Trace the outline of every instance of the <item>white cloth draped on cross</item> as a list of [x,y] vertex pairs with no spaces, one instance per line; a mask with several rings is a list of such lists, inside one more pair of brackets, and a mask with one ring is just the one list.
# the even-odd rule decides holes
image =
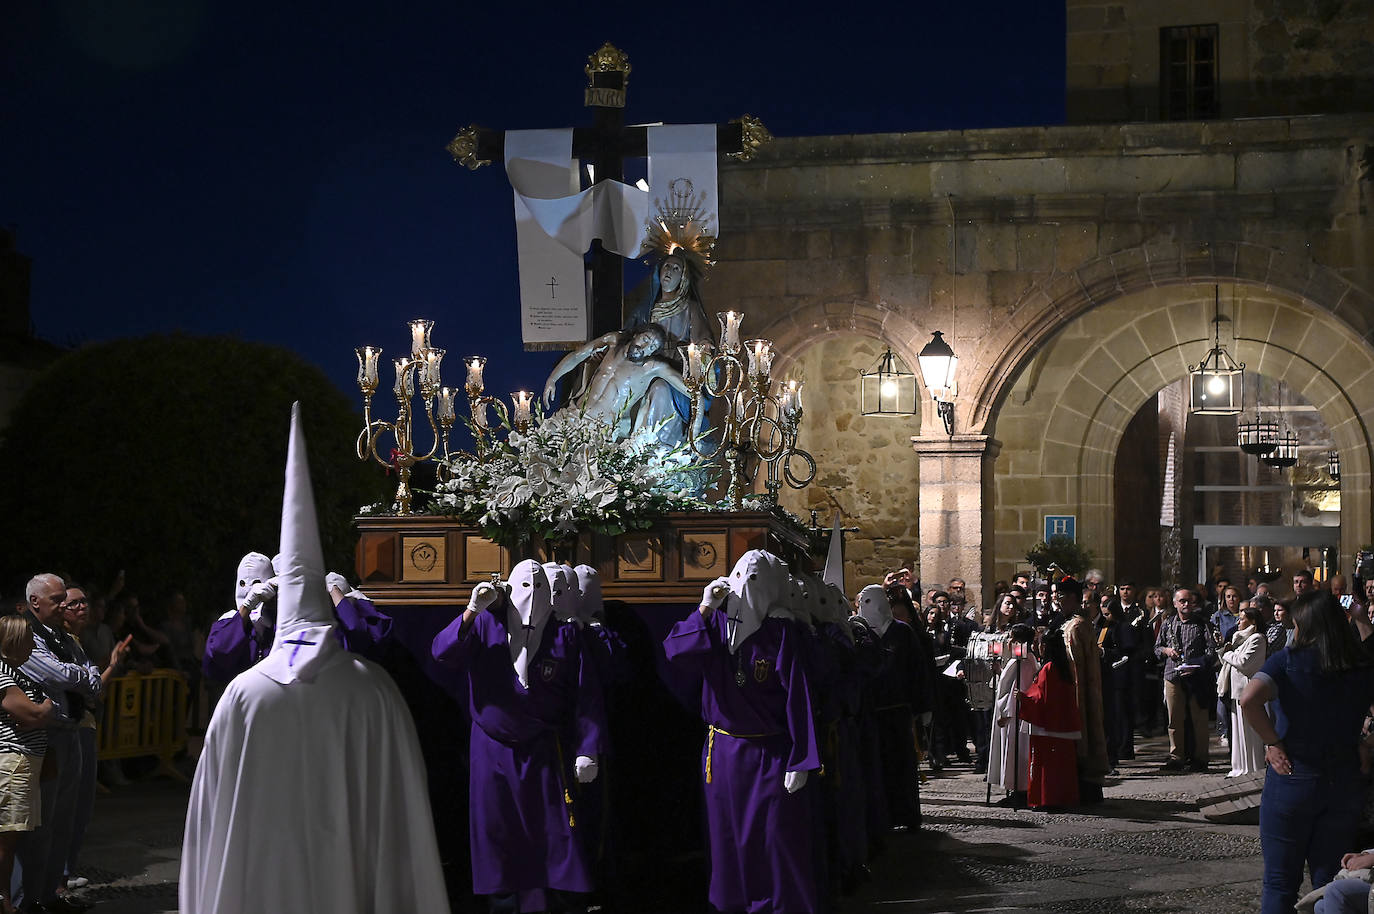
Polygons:
[[651,125],[647,127],[648,191],[616,180],[602,180],[580,191],[579,163],[572,158],[573,130],[567,129],[507,131],[505,135],[506,169],[513,188],[520,275],[522,332],[525,343],[570,343],[588,340],[590,329],[587,283],[583,255],[598,238],[606,249],[627,258],[638,256],[655,206],[669,199],[673,183],[687,178],[702,212],[711,214],[713,225],[718,218],[716,126],[712,125]]

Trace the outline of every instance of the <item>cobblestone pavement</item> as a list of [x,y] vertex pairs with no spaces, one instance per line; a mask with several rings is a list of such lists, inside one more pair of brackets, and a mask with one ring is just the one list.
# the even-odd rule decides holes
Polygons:
[[[1138,761],[1124,762],[1099,807],[1058,814],[985,806],[986,786],[980,777],[958,765],[928,779],[922,790],[925,828],[917,833],[894,833],[886,855],[874,865],[874,878],[840,906],[841,913],[934,914],[941,912],[1058,912],[1062,914],[1183,914],[1250,914],[1258,909],[1261,863],[1256,827],[1208,823],[1196,812],[1195,795],[1221,783],[1220,774],[1161,775],[1163,739],[1141,741]],[[176,886],[187,786],[163,780],[141,782],[98,799],[81,871],[92,883],[80,894],[99,903],[95,914],[165,914],[176,911]],[[1214,743],[1213,758],[1224,757]]]

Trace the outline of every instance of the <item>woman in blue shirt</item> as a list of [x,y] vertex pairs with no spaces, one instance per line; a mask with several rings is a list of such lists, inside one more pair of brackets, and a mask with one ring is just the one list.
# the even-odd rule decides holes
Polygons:
[[[1340,607],[1327,592],[1308,592],[1296,600],[1291,611],[1294,633],[1291,645],[1275,653],[1249,683],[1240,701],[1243,715],[1265,744],[1265,759],[1270,771],[1261,797],[1260,830],[1264,867],[1262,914],[1287,914],[1293,910],[1306,863],[1314,888],[1329,883],[1340,867],[1342,854],[1353,844],[1361,805],[1361,787],[1357,746],[1363,721],[1374,697],[1374,669],[1364,657]],[[1272,719],[1265,703],[1273,701],[1276,714]]]

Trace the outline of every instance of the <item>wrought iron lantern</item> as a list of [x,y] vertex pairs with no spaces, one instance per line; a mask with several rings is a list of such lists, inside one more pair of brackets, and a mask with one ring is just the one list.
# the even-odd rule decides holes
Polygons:
[[915,414],[917,408],[915,376],[888,347],[872,370],[860,371],[861,413],[866,416],[903,416]]
[[1339,451],[1332,449],[1327,452],[1327,472],[1333,481],[1339,482],[1341,477],[1341,471]]
[[1280,434],[1278,422],[1262,419],[1257,407],[1253,421],[1237,421],[1237,444],[1242,451],[1250,455],[1261,456],[1271,453],[1278,447]]
[[1242,409],[1243,399],[1243,379],[1244,363],[1237,363],[1220,343],[1219,330],[1223,318],[1219,315],[1219,288],[1214,287],[1214,346],[1198,365],[1190,367],[1190,412],[1194,414],[1215,415],[1239,415]]
[[918,361],[924,383],[936,404],[938,414],[942,420],[947,434],[952,436],[954,428],[954,398],[957,393],[955,376],[958,360],[949,344],[943,340],[942,331],[935,331],[931,341],[926,344],[918,355]]
[[1273,452],[1260,457],[1261,461],[1270,466],[1277,468],[1286,468],[1294,466],[1297,462],[1298,440],[1296,434],[1289,430],[1279,435],[1276,447]]

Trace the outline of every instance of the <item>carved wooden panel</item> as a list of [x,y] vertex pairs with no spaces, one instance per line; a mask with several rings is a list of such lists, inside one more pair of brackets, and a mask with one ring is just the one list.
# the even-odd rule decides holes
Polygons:
[[681,580],[708,581],[727,574],[732,566],[729,553],[729,535],[726,529],[710,530],[691,529],[680,531],[679,552],[681,566],[679,576]]
[[433,535],[402,536],[402,569],[401,580],[405,582],[446,582],[447,560],[444,537],[441,531]]
[[622,580],[663,580],[664,567],[663,558],[663,536],[658,532],[625,533],[617,538],[616,561],[616,578]]

